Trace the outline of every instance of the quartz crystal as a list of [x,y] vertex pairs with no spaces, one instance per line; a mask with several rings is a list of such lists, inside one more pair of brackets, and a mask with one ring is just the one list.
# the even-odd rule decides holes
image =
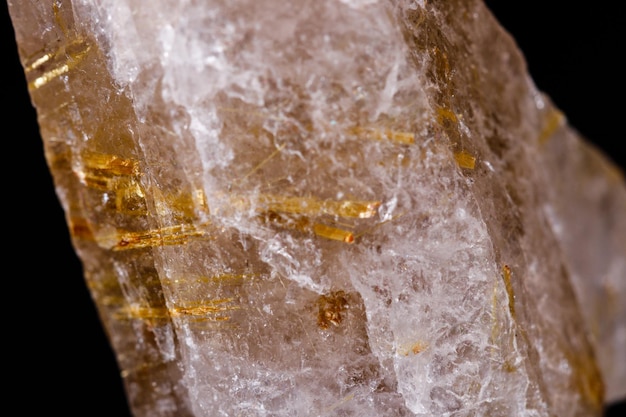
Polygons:
[[32,101],[36,108],[46,155],[88,285],[116,354],[134,416],[601,416],[603,403],[626,397],[626,186],[622,173],[572,129],[561,112],[533,84],[517,46],[480,0],[231,0],[227,1],[153,0],[7,0]]

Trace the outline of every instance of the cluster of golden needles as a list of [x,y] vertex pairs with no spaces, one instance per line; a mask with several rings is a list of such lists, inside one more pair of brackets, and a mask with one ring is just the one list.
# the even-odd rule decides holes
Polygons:
[[64,44],[57,50],[53,52],[36,54],[33,58],[27,60],[25,67],[25,74],[29,80],[28,85],[29,90],[32,91],[40,88],[62,75],[66,74],[79,65],[82,60],[90,50],[91,46],[82,38],[78,38],[67,44]]
[[[273,194],[261,194],[251,198],[230,195],[228,205],[236,210],[248,210],[253,206],[260,219],[278,225],[312,233],[323,238],[350,243],[354,242],[355,237],[352,231],[311,220],[323,216],[339,219],[366,219],[374,217],[381,201],[339,200],[324,200],[313,197],[286,196]],[[145,194],[140,185],[141,174],[139,161],[114,155],[90,153],[85,153],[82,159],[83,169],[76,174],[87,187],[105,192],[112,192],[116,194],[115,201],[117,211],[126,214],[145,214],[145,204],[138,204],[137,200],[143,200]],[[104,243],[114,250],[136,249],[155,246],[184,244],[188,239],[205,235],[209,225],[183,224],[143,231],[115,231],[116,236],[100,235],[98,240]],[[379,133],[372,129],[359,129],[354,130],[377,140],[385,138],[406,143],[414,141],[413,134],[390,131]],[[244,178],[248,177],[284,149],[284,144],[249,172]],[[80,225],[81,236],[89,235],[84,229],[88,222],[75,220],[73,224]],[[207,200],[202,190],[195,190],[194,195],[201,195],[201,200]],[[173,202],[174,198],[164,196],[163,200]],[[133,207],[128,206],[132,201]]]
[[[252,206],[261,220],[275,225],[312,233],[323,238],[350,243],[355,242],[355,236],[352,231],[312,220],[322,216],[338,219],[368,219],[374,217],[381,202],[373,200],[324,200],[313,197],[287,196],[272,194],[258,194],[254,198],[230,195],[228,205],[236,210],[249,210]],[[144,199],[144,193],[140,186],[139,178],[141,174],[138,161],[113,155],[90,153],[83,155],[83,170],[78,174],[82,182],[89,187],[104,191],[116,192],[116,209],[123,213],[145,214],[145,209],[137,208],[137,199]],[[190,238],[202,237],[206,234],[209,224],[183,224],[138,232],[132,231],[116,231],[116,243],[109,245],[113,250],[126,250],[156,246],[184,244]],[[355,127],[349,131],[353,134],[359,134],[375,140],[385,139],[407,145],[414,143],[414,135],[406,132],[397,132],[389,129],[381,131],[370,128]],[[455,154],[455,159],[461,168],[474,169],[475,157],[463,151]],[[242,178],[247,178],[284,149],[283,144]],[[206,197],[202,190],[194,190],[194,197],[186,203],[203,201],[206,206]],[[114,236],[101,236],[102,241],[111,242]],[[175,199],[164,196],[164,202],[174,202]],[[85,222],[73,222],[84,226]],[[134,206],[130,208],[129,201],[133,202]]]
[[[340,219],[367,219],[374,216],[381,201],[342,200],[338,201],[322,200],[311,197],[288,196],[261,194],[253,201],[246,201],[246,197],[232,197],[233,207],[247,209],[254,203],[260,219],[278,225],[312,233],[323,238],[350,243],[355,241],[354,232],[343,228],[319,222],[313,219],[324,216]],[[77,173],[81,181],[88,187],[115,194],[115,205],[118,212],[133,215],[146,215],[145,194],[140,181],[141,174],[139,161],[114,155],[93,153],[82,154],[83,170]],[[91,49],[91,44],[81,37],[76,37],[73,41],[64,44],[54,52],[36,54],[25,64],[25,71],[29,79],[29,88],[37,89],[76,68]],[[203,236],[206,232],[207,224],[198,226],[188,225],[171,226],[145,231],[117,231],[117,242],[109,247],[114,250],[125,250],[154,246],[183,244],[190,238]],[[416,136],[410,132],[399,131],[389,128],[355,126],[347,129],[346,133],[363,139],[389,142],[401,145],[414,145]],[[456,162],[461,168],[474,169],[476,158],[462,150],[454,155]],[[244,181],[284,150],[286,144],[282,144],[238,181]],[[437,115],[439,124],[456,123],[458,118],[450,109],[438,108]],[[75,229],[78,237],[91,237],[92,233],[88,229],[88,220],[73,219],[72,224],[81,226]],[[262,112],[253,113],[236,109],[221,108],[220,111],[244,113],[250,117],[273,118]],[[55,15],[61,28],[67,32],[59,11],[55,9]],[[113,236],[99,236],[109,243]],[[203,190],[195,190],[196,194],[203,194]],[[175,199],[165,197],[165,202]],[[199,200],[192,197],[191,202]]]

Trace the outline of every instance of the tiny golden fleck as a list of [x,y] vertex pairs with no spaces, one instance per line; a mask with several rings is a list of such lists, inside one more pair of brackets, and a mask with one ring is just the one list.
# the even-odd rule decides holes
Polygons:
[[326,225],[322,224],[313,224],[313,232],[318,236],[328,239],[333,240],[342,241],[346,243],[354,243],[354,235],[352,232]]
[[459,167],[467,169],[474,169],[475,167],[476,162],[476,158],[467,152],[466,151],[462,151],[454,154],[455,159]]
[[418,341],[412,346],[411,350],[413,354],[418,354],[422,352],[426,349],[427,345],[423,342],[422,341]]
[[540,133],[538,138],[538,142],[542,145],[548,142],[549,140],[558,129],[560,127],[564,124],[565,117],[562,113],[557,110],[551,110],[545,120],[545,125],[543,129]]
[[503,367],[506,372],[511,373],[515,372],[517,369],[517,367],[507,360],[507,361],[504,362]]
[[80,218],[72,218],[69,223],[70,225],[70,231],[73,237],[83,240],[87,240],[91,241],[94,240],[94,235],[89,223],[86,219]]
[[318,313],[317,320],[318,326],[322,329],[328,329],[330,325],[339,326],[343,319],[342,314],[348,306],[348,303],[346,295],[344,291],[336,291],[319,297],[317,302],[318,308]]
[[448,109],[444,107],[439,107],[437,110],[437,119],[440,125],[441,124],[442,124],[446,121],[454,123],[457,123],[458,119],[455,113],[449,109]]
[[409,357],[408,356],[412,354],[416,355],[424,351],[428,348],[428,344],[422,340],[418,340],[417,342],[405,344],[400,347],[398,351],[398,354]]

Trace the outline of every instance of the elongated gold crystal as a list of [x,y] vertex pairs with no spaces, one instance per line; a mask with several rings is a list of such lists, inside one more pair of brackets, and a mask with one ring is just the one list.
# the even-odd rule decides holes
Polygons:
[[382,130],[375,128],[354,127],[349,131],[353,134],[370,139],[379,140],[388,140],[395,143],[407,145],[415,144],[415,134],[408,132],[394,131],[390,129]]
[[227,315],[223,315],[224,312],[241,309],[236,305],[232,305],[233,299],[229,298],[227,299],[209,300],[203,303],[199,303],[194,306],[181,306],[168,308],[162,307],[149,307],[129,306],[118,313],[120,318],[148,320],[173,318],[182,317],[189,317],[197,320],[220,321],[226,321],[231,318]]
[[456,152],[454,156],[456,161],[459,166],[459,167],[469,169],[474,169],[476,164],[476,158],[469,153],[465,151],[460,151],[462,152]]
[[99,242],[103,245],[115,251],[126,250],[140,249],[148,247],[154,247],[166,245],[181,245],[186,243],[193,238],[203,237],[206,233],[206,231],[193,225],[187,225],[184,224],[180,225],[172,226],[156,229],[136,232],[118,231],[111,235],[103,235],[98,237]]
[[359,201],[347,200],[341,201],[325,200],[321,200],[314,198],[291,197],[276,195],[260,195],[256,200],[258,204],[257,210],[266,211],[271,211],[289,214],[296,214],[310,216],[331,215],[346,218],[371,218],[376,214],[376,210],[381,203],[378,201]]

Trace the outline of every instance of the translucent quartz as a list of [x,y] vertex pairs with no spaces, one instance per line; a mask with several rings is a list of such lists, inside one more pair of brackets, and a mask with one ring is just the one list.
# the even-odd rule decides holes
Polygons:
[[62,0],[50,2],[8,0],[32,100],[36,107],[48,161],[88,283],[117,356],[135,416],[331,416],[600,416],[603,402],[626,396],[626,323],[626,190],[622,173],[569,128],[563,115],[534,87],[515,44],[480,1],[274,0],[185,1],[175,0]]

